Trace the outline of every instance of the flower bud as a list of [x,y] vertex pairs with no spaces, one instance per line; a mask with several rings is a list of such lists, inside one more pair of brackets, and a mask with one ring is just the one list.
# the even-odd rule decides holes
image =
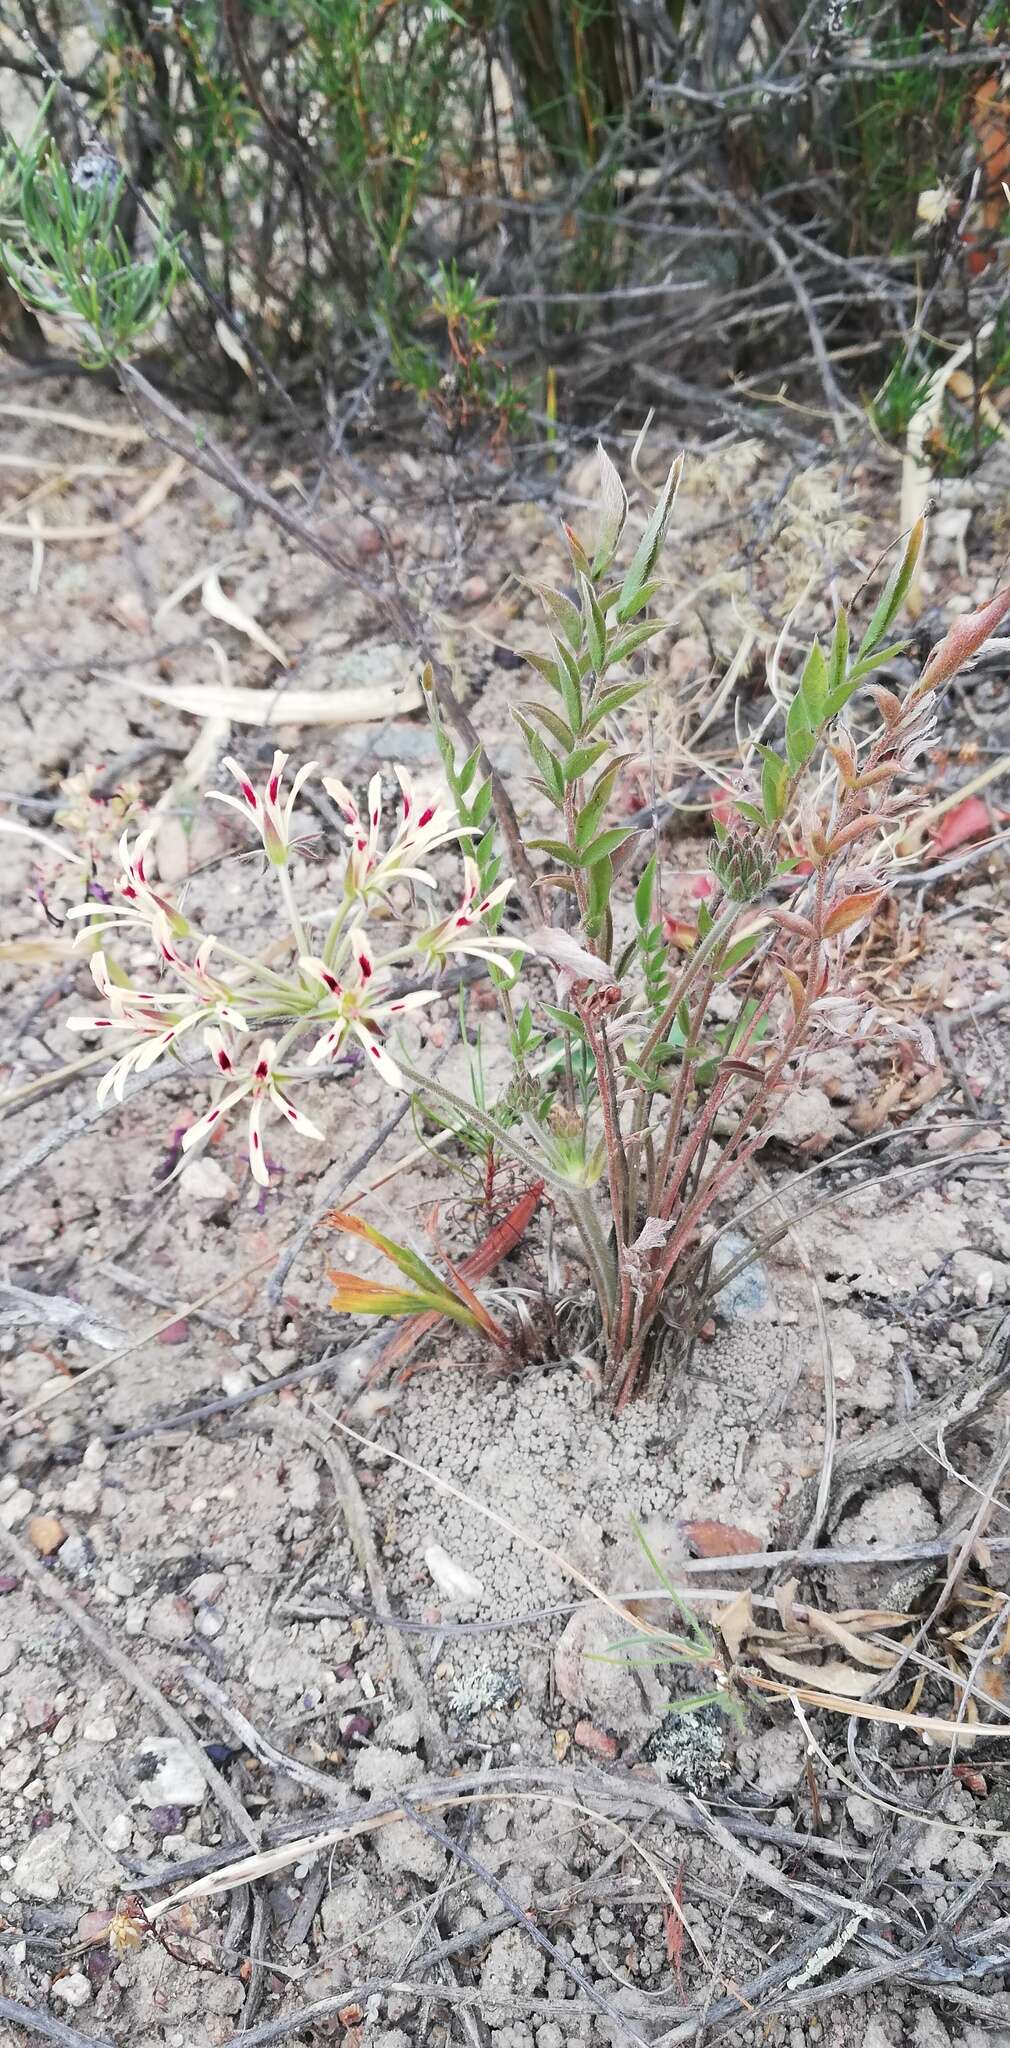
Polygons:
[[726,838],[709,853],[709,865],[729,898],[737,903],[748,903],[759,897],[777,870],[775,855],[764,847],[756,832],[746,831]]

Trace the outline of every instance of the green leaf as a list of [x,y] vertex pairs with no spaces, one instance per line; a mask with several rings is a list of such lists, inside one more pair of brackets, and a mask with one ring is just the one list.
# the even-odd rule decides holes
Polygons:
[[600,740],[573,750],[562,763],[565,782],[568,787],[587,773],[607,751],[607,744],[605,740]]
[[657,859],[654,853],[642,873],[634,893],[634,910],[636,921],[641,931],[645,931],[650,922],[654,889],[657,871]]
[[581,681],[581,666],[564,642],[554,642],[559,658],[559,686],[564,702],[567,717],[572,728],[573,738],[581,731],[583,712]]
[[714,921],[712,915],[705,902],[699,901],[696,921],[699,938],[705,938],[712,929]]
[[758,750],[762,758],[762,797],[765,821],[770,825],[778,823],[784,813],[789,781],[789,766],[767,745],[759,743]]
[[756,806],[748,801],[735,796],[734,801],[734,808],[738,812],[757,828],[763,829],[766,822],[763,812]]
[[529,848],[546,852],[553,858],[572,868],[579,868],[582,864],[581,856],[570,848],[565,842],[549,838],[533,838],[528,842]]
[[607,632],[604,617],[588,579],[581,578],[580,591],[585,632],[593,667],[597,674],[602,674],[606,662]]
[[889,629],[902,605],[913,578],[922,545],[925,527],[924,520],[920,518],[911,530],[902,558],[892,571],[858,649],[858,658],[862,659],[875,649]]
[[564,785],[560,765],[538,734],[520,712],[514,710],[513,715],[525,739],[529,753],[543,780],[545,787],[559,805],[563,803]]
[[631,753],[615,756],[607,767],[601,771],[590,792],[590,802],[600,800],[604,803],[609,800],[618,776],[623,768],[636,757]]
[[574,745],[574,733],[557,712],[535,700],[526,702],[526,711],[536,717],[567,752]]
[[628,500],[621,477],[602,444],[598,441],[597,454],[600,470],[600,514],[594,554],[590,573],[594,580],[606,571],[618,547],[627,516]]
[[545,1014],[564,1031],[570,1033],[584,1042],[585,1034],[582,1022],[577,1013],[544,1002],[541,1006]]
[[564,594],[548,588],[537,586],[537,593],[547,612],[564,634],[572,649],[577,652],[581,644],[583,627],[581,614],[577,606]]
[[605,692],[591,707],[583,722],[583,733],[590,731],[600,720],[612,714],[640,695],[646,684],[644,678],[634,682],[616,687]]
[[625,827],[614,827],[603,832],[586,847],[582,854],[582,859],[585,865],[600,863],[618,849],[631,835]]
[[477,827],[483,826],[491,807],[492,797],[492,787],[490,781],[485,781],[481,786],[469,808],[469,814],[467,822]]
[[798,693],[802,701],[807,723],[811,730],[816,732],[824,719],[829,687],[828,667],[819,640],[815,638],[809,653],[801,676]]
[[828,669],[828,699],[844,682],[849,654],[850,634],[848,614],[844,606],[839,609],[836,617]]
[[909,643],[905,641],[890,644],[856,663],[838,689],[829,697],[827,709],[829,717],[836,715],[849,700],[859,683],[867,676],[885,665],[891,660],[905,651]]
[[683,455],[679,455],[672,464],[664,485],[623,582],[616,612],[618,622],[623,623],[632,615],[644,585],[651,577],[661,548],[683,468]]
[[813,754],[817,741],[816,731],[811,727],[801,692],[797,692],[788,709],[785,731],[787,757],[790,769],[794,772],[803,767]]
[[605,663],[608,669],[631,656],[638,648],[664,629],[667,622],[663,620],[647,620],[641,622],[624,635],[609,649]]
[[[620,623],[627,624],[643,610],[661,590],[663,586],[661,579],[654,579],[644,584],[633,603],[623,609],[619,615]],[[616,597],[619,601],[621,594],[619,590]]]
[[417,1254],[408,1247],[388,1237],[352,1213],[334,1211],[328,1219],[332,1227],[365,1240],[382,1251],[403,1274],[432,1297],[441,1297],[449,1301],[455,1300],[438,1274]]
[[607,800],[607,792],[605,785],[597,790],[582,809],[576,821],[575,842],[580,849],[589,845],[601,826]]
[[733,942],[719,960],[720,971],[727,972],[732,971],[750,955],[767,935],[767,931],[763,928],[748,934]]
[[613,868],[609,858],[601,857],[590,867],[588,875],[586,929],[589,936],[596,937],[602,925],[608,908],[613,881]]
[[572,528],[563,520],[562,527],[573,565],[577,574],[589,576],[590,572],[590,563],[584,547]]
[[560,693],[561,689],[561,681],[559,664],[541,655],[528,651],[521,657],[531,666],[548,682],[550,686]]

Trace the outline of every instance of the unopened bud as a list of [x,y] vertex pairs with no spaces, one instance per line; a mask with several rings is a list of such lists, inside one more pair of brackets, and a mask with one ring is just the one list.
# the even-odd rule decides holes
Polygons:
[[776,856],[763,846],[756,832],[746,832],[726,838],[709,853],[709,865],[728,896],[735,902],[747,903],[756,899],[768,885],[776,870]]

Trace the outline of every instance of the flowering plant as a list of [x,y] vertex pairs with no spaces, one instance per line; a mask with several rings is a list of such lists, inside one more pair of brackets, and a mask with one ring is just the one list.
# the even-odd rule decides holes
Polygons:
[[[682,467],[674,462],[626,572],[613,575],[629,505],[620,476],[601,447],[599,521],[592,554],[566,526],[572,585],[540,593],[552,632],[552,653],[527,656],[547,690],[514,713],[534,770],[534,788],[554,824],[524,841],[527,856],[547,856],[534,881],[543,901],[557,906],[552,926],[530,933],[531,949],[556,970],[555,995],[512,1037],[513,1055],[540,1084],[521,1104],[520,1128],[497,1128],[486,1110],[470,1107],[469,1118],[551,1189],[581,1238],[609,1390],[619,1407],[630,1397],[663,1322],[688,1347],[724,1275],[710,1276],[713,1211],[772,1132],[776,1108],[812,1054],[838,1036],[904,1042],[907,1057],[933,1058],[926,1021],[902,1021],[878,1010],[859,987],[851,947],[885,899],[896,865],[896,848],[917,798],[905,779],[935,735],[940,692],[1010,612],[1010,589],[955,623],[903,695],[871,678],[904,654],[904,642],[888,640],[916,570],[925,532],[921,519],[912,531],[856,644],[847,607],[839,607],[827,646],[815,638],[791,682],[777,747],[762,737],[779,711],[774,704],[723,787],[710,860],[710,887],[686,961],[671,952],[662,911],[662,850],[659,835],[607,820],[611,798],[636,743],[625,722],[648,677],[615,675],[660,627],[645,615]],[[450,1108],[456,1099],[430,1079],[425,1089]],[[460,790],[450,747],[442,745],[451,785]]]
[[[234,808],[259,838],[289,923],[288,961],[274,964],[200,932],[150,873],[151,829],[119,841],[120,870],[109,900],[88,900],[69,909],[94,947],[89,964],[103,1007],[69,1019],[71,1029],[124,1034],[125,1047],[99,1083],[99,1098],[122,1100],[127,1081],[197,1036],[221,1077],[219,1096],[184,1134],[180,1167],[213,1136],[240,1104],[248,1104],[248,1152],[252,1175],[263,1186],[270,1184],[261,1133],[264,1113],[272,1110],[308,1139],[323,1141],[324,1132],[291,1098],[292,1085],[337,1060],[361,1056],[394,1091],[408,1085],[386,1042],[396,1019],[438,998],[438,972],[453,958],[476,957],[493,965],[506,984],[522,951],[522,942],[491,930],[485,921],[502,906],[512,885],[507,880],[484,892],[476,863],[465,856],[461,898],[451,914],[421,922],[409,915],[418,890],[433,891],[436,880],[422,863],[439,849],[470,837],[450,806],[421,804],[407,770],[397,768],[401,814],[390,832],[383,834],[381,777],[372,778],[363,815],[343,782],[323,776],[323,786],[339,807],[349,844],[341,893],[317,950],[310,945],[291,872],[296,845],[293,824],[298,795],[319,764],[305,764],[285,791],[286,755],[277,751],[264,786],[259,790],[236,761],[224,761],[239,794],[212,792],[214,799]],[[116,935],[149,938],[159,973],[157,987],[137,987],[106,949]],[[378,909],[406,927],[399,942],[380,951],[365,927]],[[431,980],[431,986],[398,988],[409,969]]]
[[[199,1032],[221,1076],[219,1096],[184,1136],[184,1156],[201,1147],[240,1104],[247,1104],[250,1170],[267,1184],[261,1120],[268,1109],[317,1142],[324,1134],[292,1100],[292,1088],[334,1060],[364,1059],[392,1089],[411,1088],[448,1121],[524,1167],[528,1190],[545,1188],[574,1225],[590,1285],[579,1345],[600,1348],[608,1387],[619,1408],[637,1385],[660,1327],[673,1327],[687,1347],[724,1275],[709,1279],[715,1209],[772,1131],[775,1109],[812,1054],[837,1037],[904,1042],[907,1058],[932,1059],[928,1026],[882,1013],[860,988],[851,948],[885,898],[914,796],[905,779],[934,736],[941,690],[1010,612],[1010,590],[955,623],[903,695],[872,678],[904,652],[889,636],[917,568],[924,524],[914,527],[856,645],[847,608],[839,607],[827,646],[814,639],[781,702],[742,745],[738,772],[723,781],[707,897],[686,959],[671,951],[664,918],[661,834],[607,819],[619,777],[636,752],[631,710],[650,680],[626,667],[660,626],[646,615],[682,465],[674,462],[626,572],[613,573],[629,507],[617,470],[601,448],[600,518],[593,553],[566,527],[574,590],[543,590],[553,652],[528,656],[548,692],[514,712],[534,770],[541,826],[522,833],[521,862],[552,919],[516,938],[502,928],[512,881],[502,875],[493,811],[515,845],[516,818],[475,749],[461,762],[428,692],[451,802],[424,805],[399,767],[400,817],[383,832],[381,778],[373,777],[363,808],[342,781],[323,776],[349,842],[341,894],[320,940],[309,943],[292,874],[294,808],[312,762],[284,789],[285,755],[278,753],[262,790],[228,760],[237,790],[219,796],[257,833],[290,924],[286,961],[248,956],[197,930],[148,873],[150,833],[124,834],[115,900],[77,907],[96,949],[90,965],[105,1007],[76,1026],[128,1034],[126,1046],[99,1086],[104,1097]],[[440,972],[452,958],[478,962],[494,984],[508,1036],[513,1076],[498,1104],[464,1097],[389,1047],[397,1018],[436,999]],[[448,1291],[414,1254],[341,1217],[386,1252],[430,1302],[451,1294],[456,1318],[492,1334],[458,1274]],[[158,986],[136,989],[106,953],[105,938],[143,928],[161,967]],[[461,848],[464,884],[454,909],[438,914],[428,859],[451,844]],[[354,1285],[342,1303],[381,1314],[412,1313],[420,1296],[401,1286]],[[383,951],[368,926],[401,924],[399,941]],[[522,972],[525,1001],[517,1009],[511,993]],[[778,746],[763,737],[781,711]]]

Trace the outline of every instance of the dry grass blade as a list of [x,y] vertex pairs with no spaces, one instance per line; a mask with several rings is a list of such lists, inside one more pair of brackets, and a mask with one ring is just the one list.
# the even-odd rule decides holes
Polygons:
[[52,527],[30,522],[24,525],[0,521],[0,537],[29,542],[35,549],[40,543],[49,544],[119,540],[123,534],[133,531],[165,500],[188,466],[184,457],[176,456],[158,474],[134,506],[119,521],[107,521]]
[[34,407],[18,401],[1,401],[0,416],[66,429],[82,434],[112,441],[124,447],[145,444],[150,437],[142,426],[123,423],[112,423],[49,407]]
[[412,681],[401,684],[354,686],[335,691],[313,690],[277,691],[207,685],[159,685],[145,678],[95,669],[91,673],[111,687],[125,690],[198,717],[223,719],[256,727],[304,724],[328,727],[394,718],[417,710],[421,702],[420,685]]

